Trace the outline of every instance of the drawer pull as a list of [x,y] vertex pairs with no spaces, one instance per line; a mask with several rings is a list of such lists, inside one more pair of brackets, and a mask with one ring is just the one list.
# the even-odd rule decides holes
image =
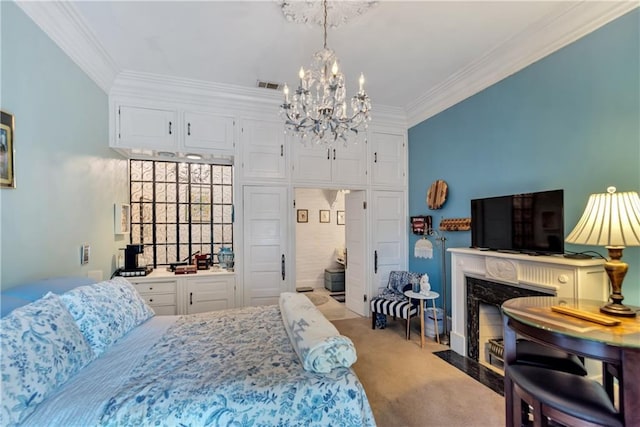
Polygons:
[[153,290],[153,287],[149,287],[149,290]]
[[150,297],[149,302],[153,302],[153,299],[151,298]]

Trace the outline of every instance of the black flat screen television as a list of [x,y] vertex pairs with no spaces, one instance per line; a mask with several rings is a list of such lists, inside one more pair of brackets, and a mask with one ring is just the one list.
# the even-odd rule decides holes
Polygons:
[[564,254],[563,190],[546,191],[477,199],[471,200],[471,223],[472,247],[492,250],[538,254]]

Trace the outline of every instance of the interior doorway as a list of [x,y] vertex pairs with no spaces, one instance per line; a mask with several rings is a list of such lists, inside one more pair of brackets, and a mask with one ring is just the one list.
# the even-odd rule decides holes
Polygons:
[[[343,298],[346,308],[360,315],[366,315],[362,301],[366,274],[364,262],[366,230],[365,225],[364,210],[354,208],[354,200],[365,199],[365,190],[352,191],[340,189],[306,188],[294,188],[295,209],[295,288],[299,290],[328,290],[339,301]],[[339,282],[343,276],[344,286]]]

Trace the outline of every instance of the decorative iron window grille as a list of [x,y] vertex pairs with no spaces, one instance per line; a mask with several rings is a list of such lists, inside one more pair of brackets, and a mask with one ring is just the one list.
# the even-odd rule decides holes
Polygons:
[[130,160],[131,244],[144,244],[144,254],[147,264],[151,264],[155,267],[189,259],[195,253],[210,254],[214,264],[218,264],[217,253],[222,246],[233,248],[233,166],[216,164],[188,163],[148,160]]

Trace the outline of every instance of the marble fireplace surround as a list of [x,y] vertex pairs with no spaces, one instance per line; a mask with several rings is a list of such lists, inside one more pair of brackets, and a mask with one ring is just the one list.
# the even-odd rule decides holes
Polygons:
[[[528,295],[552,295],[568,298],[607,300],[609,294],[608,279],[603,267],[604,259],[590,259],[584,260],[568,259],[561,256],[537,256],[489,251],[466,248],[450,248],[451,258],[451,317],[450,346],[456,353],[478,360],[478,331],[477,306],[480,302],[497,305],[510,298]],[[469,345],[470,340],[477,343]]]

